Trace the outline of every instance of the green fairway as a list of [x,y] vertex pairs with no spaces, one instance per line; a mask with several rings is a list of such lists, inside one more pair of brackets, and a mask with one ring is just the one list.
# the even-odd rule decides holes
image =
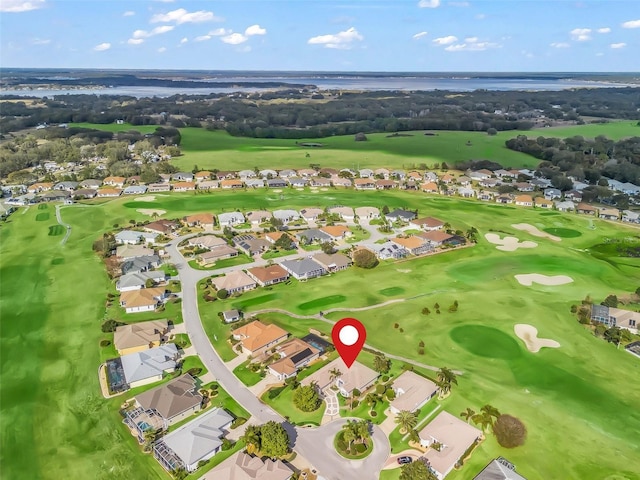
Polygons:
[[288,385],[287,387],[275,387],[264,393],[261,397],[262,401],[266,403],[283,416],[288,418],[291,423],[298,425],[307,425],[309,424],[319,426],[322,418],[325,407],[324,403],[316,410],[312,412],[305,412],[297,408],[293,402],[293,389]]
[[[451,480],[471,478],[490,460],[502,454],[518,465],[518,471],[530,480],[556,478],[596,480],[610,477],[612,471],[625,480],[640,480],[637,463],[640,453],[640,413],[638,409],[640,366],[638,359],[593,336],[568,310],[587,295],[599,302],[611,293],[630,293],[640,282],[640,259],[631,256],[639,246],[637,229],[573,214],[546,215],[534,209],[508,207],[452,198],[434,198],[413,191],[361,192],[333,189],[322,195],[286,189],[282,197],[263,191],[158,196],[150,205],[167,210],[166,218],[176,218],[195,211],[247,210],[340,205],[418,209],[421,216],[435,216],[464,231],[474,225],[480,232],[478,246],[422,258],[382,263],[371,271],[354,267],[327,277],[257,289],[234,298],[205,302],[199,289],[199,309],[207,333],[225,361],[235,357],[227,340],[232,326],[221,323],[218,312],[239,307],[247,313],[265,308],[279,308],[303,315],[330,308],[375,306],[391,299],[406,300],[356,313],[368,330],[367,343],[374,348],[418,362],[464,371],[451,395],[439,404],[457,417],[467,406],[476,410],[488,403],[523,420],[529,430],[526,445],[510,450],[500,448],[492,434],[479,446],[463,470],[451,473]],[[43,210],[31,209],[15,214],[0,227],[0,299],[2,388],[1,403],[3,478],[123,478],[167,478],[160,466],[141,450],[122,422],[117,410],[124,397],[103,400],[97,382],[97,369],[102,353],[100,324],[107,314],[143,321],[148,313],[125,316],[116,305],[105,311],[105,295],[113,288],[98,257],[91,252],[92,242],[117,223],[146,219],[123,198],[101,203],[90,201],[60,209],[64,220],[73,230],[64,247],[36,217]],[[512,330],[517,322],[536,326],[541,337],[559,341],[560,348],[530,353]],[[295,319],[273,313],[259,318],[277,323],[298,337],[314,328],[329,334],[332,325],[315,319]],[[504,253],[483,238],[489,230],[538,243],[537,248]],[[570,275],[574,282],[559,286],[520,286],[514,274]],[[511,227],[516,223],[528,223],[544,231],[563,229],[579,232],[579,237],[560,230],[561,242],[535,237]],[[179,318],[180,303],[174,303],[153,318]],[[337,311],[326,316],[333,321],[353,314]],[[456,299],[460,304],[457,312],[447,310]],[[399,369],[403,362],[394,360],[392,369]],[[424,354],[420,354],[419,342],[424,342]],[[367,365],[372,355],[361,356]],[[430,315],[420,313],[428,306]]]

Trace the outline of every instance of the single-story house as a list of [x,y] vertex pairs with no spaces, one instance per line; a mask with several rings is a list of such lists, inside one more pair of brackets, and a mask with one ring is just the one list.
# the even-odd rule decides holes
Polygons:
[[569,212],[574,211],[575,209],[575,204],[573,201],[569,200],[564,200],[566,201],[556,201],[555,203],[555,207],[558,211]]
[[136,244],[144,242],[145,243],[154,243],[159,234],[157,233],[146,232],[130,230],[122,230],[114,235],[115,240],[117,244]]
[[348,257],[342,254],[338,253],[329,254],[321,253],[316,253],[312,258],[312,260],[319,264],[324,269],[329,272],[334,272],[346,269],[353,264],[352,260]]
[[230,294],[252,290],[256,288],[256,282],[243,271],[233,271],[225,274],[224,276],[212,278],[212,282],[216,289],[217,290],[225,289]]
[[453,182],[455,179],[455,177],[450,174],[444,174],[440,179],[441,182],[445,184],[449,184]]
[[527,182],[519,182],[512,185],[520,192],[532,192],[534,191],[534,187],[531,183]]
[[297,174],[298,173],[294,170],[290,169],[284,169],[279,172],[279,177],[282,178],[291,178],[296,176]]
[[167,183],[153,183],[148,185],[148,190],[146,190],[150,193],[169,192],[171,189],[171,184]]
[[264,252],[270,248],[270,244],[267,240],[263,239],[256,238],[255,236],[248,234],[244,235],[240,235],[233,237],[232,241],[235,247],[243,251],[250,256],[258,255]]
[[591,306],[591,320],[594,322],[601,323],[609,327],[617,327],[629,330],[633,333],[638,333],[640,326],[640,312],[636,312],[602,305],[594,305]]
[[222,180],[220,183],[222,189],[240,189],[244,187],[244,185],[243,181],[234,179],[225,179],[227,180]]
[[374,207],[359,207],[355,209],[355,213],[358,218],[363,220],[366,219],[370,220],[371,219],[376,219],[380,217],[380,212],[378,208]]
[[311,177],[309,182],[310,186],[317,187],[329,187],[331,186],[331,182],[330,178],[318,177]]
[[259,171],[258,175],[262,178],[266,179],[269,178],[274,178],[278,175],[277,171],[270,169],[264,169]]
[[515,171],[508,171],[504,169],[500,169],[493,172],[497,177],[502,178],[517,178],[519,172]]
[[238,452],[218,465],[214,469],[210,471],[211,477],[217,479],[240,480],[290,480],[294,472],[284,463],[280,460],[273,460],[250,455],[243,452]]
[[216,189],[220,188],[220,181],[216,180],[204,180],[198,183],[198,190],[207,190]]
[[133,388],[162,380],[164,374],[172,372],[175,370],[178,358],[178,351],[176,345],[172,343],[167,343],[157,347],[125,355],[120,358],[125,379],[130,388]]
[[125,355],[142,351],[159,346],[167,340],[167,335],[169,331],[169,326],[167,320],[154,320],[150,321],[130,324],[117,327],[114,333],[114,345],[119,355]]
[[284,224],[295,221],[300,219],[300,215],[297,211],[289,209],[282,210],[273,210],[273,217],[279,220]]
[[233,171],[218,171],[216,174],[217,179],[222,180],[224,180],[233,179],[237,177],[237,172]]
[[514,195],[510,194],[501,194],[496,197],[496,203],[503,204],[510,204],[514,202]]
[[91,199],[96,197],[97,195],[97,190],[94,189],[83,188],[76,190],[74,193],[74,197],[78,197],[86,199]]
[[352,182],[351,179],[337,176],[331,178],[331,182],[332,182],[334,187],[342,187],[347,188],[352,186]]
[[203,236],[192,237],[188,239],[188,244],[192,246],[196,246],[200,248],[212,249],[218,247],[227,245],[227,241],[214,235],[201,235]]
[[381,260],[392,259],[398,259],[406,257],[409,253],[405,248],[397,244],[390,241],[388,241],[382,244],[370,244],[362,245],[362,247],[367,249],[371,251],[376,254],[377,258]]
[[192,191],[197,189],[196,185],[198,185],[194,182],[177,182],[173,184],[172,183],[173,191],[175,192],[179,192]]
[[476,192],[473,188],[465,187],[459,187],[457,191],[458,191],[458,195],[459,195],[464,198],[473,198],[476,196]]
[[246,220],[250,223],[254,225],[258,225],[267,221],[272,217],[271,212],[264,210],[256,210],[254,211],[248,212],[246,216]]
[[335,225],[331,226],[321,227],[319,230],[325,233],[330,236],[333,241],[336,241],[344,239],[352,235],[352,232],[346,226],[340,225]]
[[496,193],[492,191],[482,190],[478,193],[478,194],[477,198],[482,201],[489,201],[493,200],[496,195]]
[[281,328],[274,324],[267,325],[258,320],[256,320],[234,330],[232,332],[234,339],[239,340],[242,347],[243,352],[255,358],[264,353],[270,348],[285,340],[288,337],[289,333]]
[[577,202],[581,202],[583,197],[582,193],[576,190],[570,190],[572,191],[565,192],[565,199],[570,200],[576,201]]
[[126,195],[137,195],[146,193],[148,189],[148,187],[144,185],[129,185],[123,190],[123,194]]
[[281,358],[269,365],[268,369],[270,373],[281,381],[283,381],[297,374],[298,370],[302,368],[318,358],[320,354],[320,351],[299,338],[292,338],[292,339],[275,347],[276,351]]
[[375,190],[376,188],[376,184],[375,180],[372,180],[371,177],[364,177],[362,178],[358,178],[354,179],[354,186],[356,190]]
[[418,228],[425,231],[440,230],[443,228],[445,222],[442,221],[433,217],[425,217],[427,218],[414,219],[409,222],[409,226],[412,227]]
[[479,185],[486,188],[494,188],[498,186],[501,183],[499,179],[490,178],[488,179],[480,180]]
[[226,323],[231,323],[237,321],[239,321],[242,317],[242,316],[239,310],[236,309],[233,309],[222,312],[223,321]]
[[476,171],[474,171],[469,173],[469,177],[474,180],[481,180],[489,178],[492,176],[492,172],[484,169]]
[[288,179],[290,185],[295,188],[301,188],[305,187],[308,183],[308,179],[306,178],[302,178],[294,177]]
[[599,218],[607,220],[619,220],[620,218],[620,211],[616,208],[600,208],[599,211]]
[[412,235],[407,238],[398,237],[390,239],[390,242],[394,243],[405,249],[405,250],[414,255],[420,255],[430,251],[434,248],[429,241],[419,236]]
[[[356,361],[348,369],[342,358],[338,358],[301,381],[302,385],[315,385],[320,393],[334,385],[338,388],[341,395],[345,397],[350,397],[353,390],[356,389],[363,393],[374,384],[379,376],[377,372]],[[335,370],[339,371],[342,374],[336,378],[329,372]]]
[[340,216],[343,220],[348,221],[353,221],[355,217],[355,213],[353,208],[344,206],[335,206],[327,209],[328,214],[334,214]]
[[157,267],[161,264],[161,258],[157,255],[149,255],[147,256],[130,258],[122,263],[121,268],[122,275],[145,272]]
[[194,179],[194,174],[193,174],[189,172],[177,172],[172,175],[171,179],[174,181],[183,182],[192,182]]
[[332,237],[328,234],[319,229],[309,229],[296,233],[295,235],[298,241],[302,242],[306,241],[308,243],[317,242],[321,243],[326,242],[332,242]]
[[640,213],[629,210],[624,210],[622,213],[622,220],[623,222],[634,223],[640,223]]
[[160,233],[167,236],[180,226],[178,222],[171,220],[160,219],[152,222],[144,226],[144,229],[149,231],[154,232]]
[[463,186],[467,186],[471,185],[472,179],[469,177],[465,175],[458,177],[457,182],[459,185]]
[[374,176],[375,175],[373,170],[366,168],[358,171],[359,176],[362,180],[363,179],[373,178]]
[[534,201],[535,207],[539,208],[548,209],[552,209],[553,207],[553,202],[545,197],[546,198],[540,197],[536,197]]
[[290,275],[284,268],[277,264],[260,267],[255,267],[247,270],[247,274],[261,286],[266,286],[287,281]]
[[309,221],[315,221],[318,217],[320,215],[324,213],[324,210],[317,208],[309,207],[311,208],[306,208],[301,210],[300,213],[303,219],[308,222]]
[[431,231],[429,232],[419,233],[418,236],[426,240],[434,247],[440,246],[444,244],[455,245],[462,245],[466,243],[466,240],[460,236],[447,234],[446,232],[440,231]]
[[423,456],[428,462],[431,469],[439,480],[441,480],[452,471],[456,464],[472,445],[483,437],[482,431],[443,410],[427,425],[419,431],[420,442],[423,447],[428,447],[437,442],[440,446],[440,450],[431,447]]
[[184,217],[183,220],[186,225],[190,227],[196,226],[200,226],[206,229],[212,229],[215,223],[214,215],[210,213],[199,213]]
[[46,202],[51,201],[64,201],[71,198],[71,193],[66,191],[51,191],[45,193],[41,196],[41,200]]
[[477,475],[472,480],[526,480],[526,478],[516,473],[516,466],[501,456],[492,461]]
[[56,183],[53,187],[53,190],[67,191],[72,192],[77,189],[79,183],[74,181],[64,181]]
[[[265,234],[265,238],[269,243],[274,244],[283,236],[287,236],[290,238],[288,234],[282,231],[277,231],[275,232],[269,232]],[[293,242],[293,239],[290,240]]]
[[384,179],[380,179],[375,181],[375,188],[378,190],[387,190],[398,187],[398,182],[394,181],[395,180]]
[[554,188],[546,188],[544,191],[544,195],[545,199],[550,200],[558,199],[562,197],[562,194],[561,190]]
[[101,180],[93,179],[85,179],[79,183],[79,187],[89,189],[97,189],[102,185],[102,181]]
[[143,245],[135,244],[122,244],[117,246],[116,251],[116,257],[119,259],[127,259],[131,258],[149,256],[154,254],[154,250]]
[[282,261],[280,265],[298,280],[305,280],[317,277],[326,274],[327,272],[323,267],[309,258],[302,258],[302,259]]
[[148,271],[137,273],[131,273],[121,276],[116,283],[116,289],[121,292],[123,292],[145,288],[148,280],[150,280],[156,285],[165,282],[167,277],[166,273],[160,270],[158,271]]
[[380,168],[375,170],[374,171],[374,176],[380,178],[388,179],[390,174],[390,172],[388,169],[384,168]]
[[245,223],[245,219],[244,215],[240,212],[230,212],[218,214],[218,222],[221,227],[230,226],[241,224]]
[[386,219],[392,222],[398,221],[409,222],[417,218],[417,214],[415,212],[402,209],[397,209],[385,215]]
[[220,260],[237,256],[240,253],[235,248],[231,247],[225,243],[219,246],[213,247],[207,252],[200,254],[196,256],[196,261],[202,266],[206,266],[211,265]]
[[233,421],[233,417],[223,409],[217,407],[212,409],[174,431],[166,435],[159,441],[154,444],[154,456],[165,469],[171,472],[183,467],[188,472],[194,472],[198,467],[198,463],[211,458],[222,450],[222,439],[227,432]]
[[201,409],[203,398],[198,392],[198,382],[189,374],[187,373],[164,384],[142,393],[135,397],[135,405],[147,411],[153,411],[162,417],[167,427],[185,419]]
[[137,313],[141,312],[152,311],[161,304],[166,297],[166,289],[162,287],[155,287],[151,288],[144,288],[122,292],[120,296],[120,306],[125,308],[126,313]]
[[584,203],[579,203],[576,208],[576,212],[580,214],[596,215],[597,209],[594,207],[588,204]]
[[438,391],[437,385],[433,382],[411,371],[405,371],[394,380],[392,387],[397,397],[389,403],[392,413],[397,414],[401,411],[407,411],[414,412],[419,409],[429,401]]
[[126,177],[112,176],[108,176],[103,180],[103,184],[106,185],[118,187],[122,188],[124,185],[126,181]]
[[406,177],[406,173],[404,170],[396,169],[390,172],[390,177],[398,180],[402,180]]
[[515,197],[515,204],[519,206],[524,206],[529,207],[533,206],[533,199],[531,195],[519,195]]
[[245,179],[244,182],[247,188],[264,188],[265,186],[265,181],[262,179]]
[[423,192],[430,193],[437,193],[439,192],[439,188],[436,182],[424,182],[420,187],[420,188]]
[[194,174],[194,179],[196,182],[200,182],[205,181],[211,179],[212,173],[213,172],[207,171],[200,171]]
[[256,178],[256,174],[254,170],[250,170],[246,169],[238,172],[238,175],[240,179],[245,180],[251,178]]
[[289,185],[286,180],[283,179],[285,178],[275,178],[271,179],[267,179],[267,186],[270,188],[284,188],[288,186]]
[[97,191],[97,197],[117,197],[121,195],[122,191],[122,189],[118,188],[102,188]]

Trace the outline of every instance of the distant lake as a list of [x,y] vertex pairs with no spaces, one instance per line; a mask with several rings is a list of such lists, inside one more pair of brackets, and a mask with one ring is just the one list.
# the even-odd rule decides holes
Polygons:
[[[530,91],[557,91],[578,88],[595,88],[638,87],[634,84],[581,80],[577,79],[497,78],[457,78],[453,77],[441,78],[398,76],[363,77],[353,76],[331,76],[325,77],[319,76],[279,76],[249,77],[217,76],[209,81],[239,82],[282,82],[294,84],[316,85],[320,90],[333,89],[374,91],[378,90],[423,91],[441,90],[463,92],[478,90],[507,91],[525,90]],[[178,94],[203,95],[214,93],[252,92],[274,89],[258,87],[225,87],[183,88],[135,86],[118,86],[111,88],[91,88],[14,90],[10,89],[0,90],[0,95],[12,95],[40,97],[69,94],[124,95],[139,97],[167,97]]]

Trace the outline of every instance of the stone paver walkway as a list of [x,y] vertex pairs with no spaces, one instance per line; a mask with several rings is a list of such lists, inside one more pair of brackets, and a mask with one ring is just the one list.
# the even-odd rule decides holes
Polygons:
[[326,407],[324,415],[329,416],[334,416],[339,415],[339,404],[336,392],[330,389],[326,389],[324,392],[325,396]]

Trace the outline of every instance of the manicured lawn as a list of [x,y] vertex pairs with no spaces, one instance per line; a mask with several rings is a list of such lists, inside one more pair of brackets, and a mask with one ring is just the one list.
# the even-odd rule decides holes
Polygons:
[[247,368],[250,362],[246,361],[234,369],[233,372],[247,387],[252,386],[256,384],[265,377]]
[[270,251],[264,253],[261,257],[266,260],[278,258],[296,253],[296,252],[295,248],[294,250],[268,250]]
[[339,431],[334,440],[334,446],[337,452],[342,456],[349,459],[357,460],[365,458],[370,454],[373,448],[373,443],[372,439],[369,439],[367,444],[359,443],[354,443],[350,450],[347,443],[343,439],[343,432]]
[[197,376],[202,376],[206,374],[208,370],[197,355],[194,355],[185,357],[183,363],[182,368],[182,372],[185,373],[192,369],[200,369],[200,373],[197,374]]
[[[261,399],[284,417],[288,417],[290,422],[297,425],[303,425],[307,424],[320,425],[325,407],[324,401],[316,411],[312,412],[305,412],[297,408],[293,402],[293,392],[292,387],[288,386],[281,390],[279,394],[272,399],[270,393],[273,389],[262,395]],[[276,393],[279,389],[278,388],[272,393]]]
[[196,260],[192,260],[188,262],[191,267],[198,270],[215,270],[228,267],[253,263],[253,259],[250,258],[244,255],[238,255],[238,256],[225,259],[217,261],[214,265],[206,267],[199,265]]

